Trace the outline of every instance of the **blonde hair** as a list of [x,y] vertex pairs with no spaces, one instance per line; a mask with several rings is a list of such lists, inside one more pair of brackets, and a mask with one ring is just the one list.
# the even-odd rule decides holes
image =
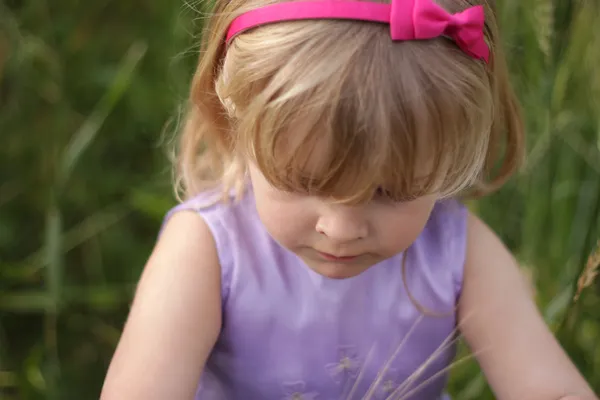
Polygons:
[[[222,187],[224,193],[243,190],[248,161],[255,162],[270,183],[284,190],[300,190],[349,202],[367,201],[379,186],[394,199],[403,200],[435,191],[447,197],[460,193],[485,194],[499,188],[518,167],[524,152],[523,125],[517,101],[511,87],[492,5],[485,0],[438,0],[440,4],[452,13],[483,2],[486,16],[485,37],[491,51],[490,64],[471,58],[447,38],[424,41],[391,42],[388,25],[354,21],[294,21],[259,27],[238,35],[226,49],[225,34],[230,22],[241,13],[276,1],[262,0],[216,0],[214,10],[204,32],[200,61],[192,83],[188,109],[179,143],[176,174],[179,192],[185,199],[209,188]],[[319,154],[319,163],[310,163],[316,150]]]

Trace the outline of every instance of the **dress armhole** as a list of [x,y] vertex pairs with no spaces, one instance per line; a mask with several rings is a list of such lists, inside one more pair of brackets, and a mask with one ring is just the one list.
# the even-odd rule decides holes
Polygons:
[[451,215],[450,220],[452,226],[450,230],[453,234],[450,240],[451,245],[450,250],[452,257],[455,261],[452,272],[454,285],[454,289],[456,301],[460,298],[463,287],[464,272],[466,259],[467,234],[468,236],[467,228],[468,210],[466,206],[458,201],[453,201],[449,212]]
[[221,288],[222,306],[224,307],[229,295],[231,283],[232,267],[232,260],[230,248],[230,239],[228,233],[223,224],[221,213],[213,207],[201,208],[197,207],[191,202],[187,202],[178,205],[167,212],[161,225],[158,236],[162,234],[165,225],[174,214],[181,212],[189,212],[194,214],[203,219],[212,234],[215,243],[221,271]]

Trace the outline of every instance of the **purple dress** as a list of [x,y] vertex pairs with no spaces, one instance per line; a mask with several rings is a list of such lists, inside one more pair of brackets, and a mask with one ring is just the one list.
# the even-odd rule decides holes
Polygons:
[[[386,399],[395,392],[393,399],[442,399],[447,378],[445,370],[453,360],[456,351],[452,343],[456,325],[456,302],[461,290],[466,241],[466,210],[459,202],[452,200],[437,203],[423,232],[407,252],[406,287],[402,273],[402,253],[379,263],[356,277],[340,280],[326,278],[309,269],[296,255],[277,244],[270,236],[260,221],[255,206],[253,193],[249,190],[239,203],[220,203],[206,207],[208,195],[200,195],[170,211],[193,210],[205,219],[214,236],[222,271],[222,296],[223,324],[219,338],[209,358],[195,400],[243,399],[248,400],[291,400]],[[423,314],[410,299],[407,288],[419,305],[436,315]]]

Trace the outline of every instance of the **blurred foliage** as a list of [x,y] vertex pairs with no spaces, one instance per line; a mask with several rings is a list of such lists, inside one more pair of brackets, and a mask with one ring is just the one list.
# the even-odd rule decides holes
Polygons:
[[10,1],[0,3],[0,241],[0,393],[8,399],[95,399],[128,308],[132,290],[152,246],[163,212],[172,205],[169,169],[162,142],[163,134],[173,133],[174,126],[168,124],[178,112],[197,55],[192,50],[195,15],[186,7],[167,1],[60,0]]
[[[197,55],[197,33],[203,17],[188,3],[161,1],[4,0],[0,2],[0,220],[0,399],[97,399],[103,377],[122,328],[134,286],[154,242],[162,216],[174,202],[170,186],[170,171],[164,144],[176,127],[178,110],[185,97]],[[596,390],[600,392],[600,287],[593,279],[593,262],[580,282],[588,285],[577,302],[573,302],[577,281],[600,234],[600,5],[590,0],[504,0],[497,3],[513,77],[528,123],[529,159],[524,171],[500,192],[472,204],[515,253],[536,287],[536,297],[548,322],[571,357]],[[451,390],[457,400],[492,398],[475,362],[454,369]]]

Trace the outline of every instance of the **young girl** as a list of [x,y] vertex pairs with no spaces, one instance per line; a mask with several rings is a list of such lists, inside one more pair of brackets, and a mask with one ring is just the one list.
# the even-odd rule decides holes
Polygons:
[[453,359],[456,332],[465,338],[499,399],[596,399],[546,327],[513,258],[490,229],[456,200],[460,194],[488,192],[500,186],[515,170],[523,151],[523,130],[516,100],[510,87],[491,0],[392,0],[392,4],[349,0],[217,0],[205,32],[201,61],[192,85],[190,107],[180,144],[179,177],[187,200],[171,212],[142,277],[130,315],[106,379],[102,399],[128,399],[430,399],[443,399],[447,371]]

